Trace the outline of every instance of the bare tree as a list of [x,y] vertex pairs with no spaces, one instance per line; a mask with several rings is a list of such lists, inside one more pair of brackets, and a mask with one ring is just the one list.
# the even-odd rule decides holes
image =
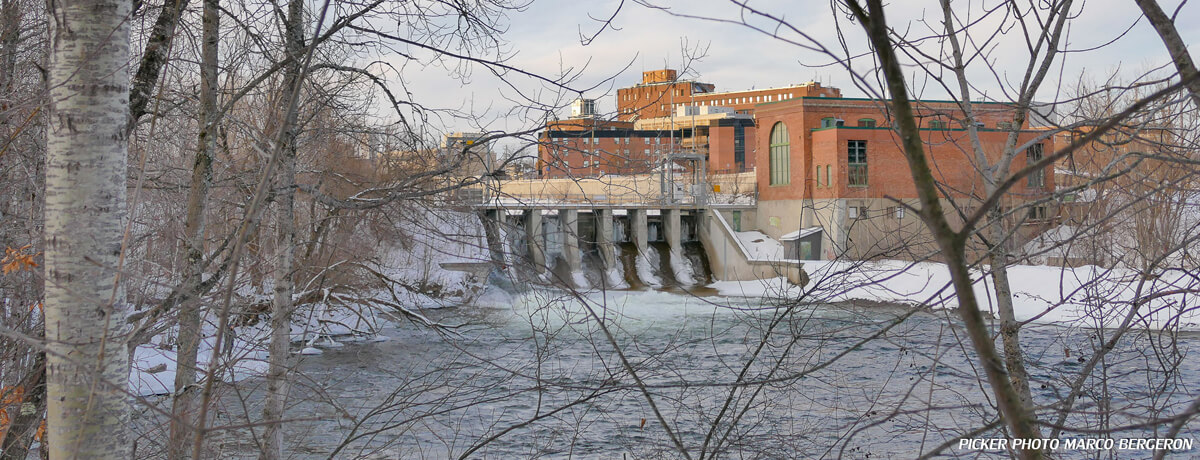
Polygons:
[[50,104],[46,184],[46,254],[47,424],[51,459],[80,457],[122,459],[130,457],[129,414],[125,391],[128,380],[128,356],[121,347],[126,334],[125,316],[128,311],[120,274],[125,197],[126,141],[129,81],[123,69],[128,59],[131,3],[116,1],[59,2],[52,5],[50,31],[52,45],[49,70]]
[[205,0],[203,4],[202,49],[200,76],[200,108],[198,141],[190,186],[188,190],[185,228],[186,260],[184,266],[186,281],[178,313],[178,342],[169,454],[172,459],[187,458],[189,442],[195,434],[186,428],[191,424],[196,392],[197,359],[202,331],[200,300],[194,293],[204,274],[205,212],[212,180],[212,166],[217,147],[218,129],[216,115],[218,76],[218,49],[220,38],[220,0]]

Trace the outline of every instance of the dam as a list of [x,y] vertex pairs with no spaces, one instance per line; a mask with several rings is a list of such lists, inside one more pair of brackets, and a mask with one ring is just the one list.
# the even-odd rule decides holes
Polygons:
[[[710,192],[721,188],[706,185],[679,186],[679,190],[663,190],[659,193],[640,184],[606,183],[604,188],[591,189],[573,180],[574,193],[540,190],[507,191],[476,197],[472,206],[482,222],[493,265],[501,268],[515,279],[557,281],[574,288],[684,287],[707,284],[712,281],[750,280],[786,277],[794,284],[803,285],[807,278],[799,257],[763,257],[748,249],[737,231],[752,220],[757,206],[751,199],[722,199]],[[548,181],[535,181],[543,186]]]

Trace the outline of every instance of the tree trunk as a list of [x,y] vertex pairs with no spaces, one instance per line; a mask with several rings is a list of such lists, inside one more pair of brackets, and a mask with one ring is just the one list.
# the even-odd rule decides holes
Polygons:
[[[867,0],[867,11],[854,0],[845,2],[865,31],[878,58],[891,101],[896,128],[901,138],[905,155],[921,204],[919,215],[936,239],[946,261],[959,304],[958,310],[996,401],[1001,416],[1010,430],[1008,436],[1016,438],[1036,438],[1040,436],[1011,382],[1005,376],[1005,369],[983,319],[967,265],[965,251],[966,235],[954,232],[944,214],[934,176],[925,152],[901,66],[894,51],[880,0]],[[1027,449],[1016,452],[1023,460],[1044,458],[1040,450]]]
[[51,458],[130,459],[129,414],[126,393],[128,382],[128,357],[124,349],[128,308],[117,272],[121,250],[126,189],[129,37],[131,2],[112,0],[81,0],[51,2],[49,89],[50,87],[45,220],[47,379],[47,433]]
[[1191,98],[1196,105],[1200,108],[1200,73],[1197,69],[1191,57],[1186,44],[1179,34],[1172,19],[1161,8],[1156,0],[1135,0],[1141,10],[1160,37],[1175,64],[1181,80],[1185,82]]
[[212,156],[216,148],[217,129],[216,110],[219,27],[219,0],[203,0],[203,19],[199,125],[198,144],[189,191],[185,231],[186,256],[185,267],[187,279],[182,289],[178,314],[178,334],[176,371],[168,458],[183,459],[189,457],[189,443],[193,436],[189,427],[193,422],[193,413],[196,402],[197,357],[202,328],[200,302],[198,287],[203,275],[205,213],[212,176]]
[[294,198],[296,161],[297,117],[297,104],[290,102],[299,97],[302,64],[300,55],[303,44],[303,0],[290,0],[285,33],[286,50],[292,61],[285,71],[285,91],[283,95],[284,107],[288,107],[282,115],[280,143],[281,152],[275,203],[277,207],[276,265],[274,269],[274,296],[272,306],[266,400],[264,404],[263,415],[266,425],[260,460],[277,460],[283,457],[281,424],[288,391],[286,375],[289,367],[290,320],[294,287],[295,231]]
[[1024,365],[1023,355],[1020,344],[1019,332],[1021,324],[1016,320],[1011,287],[1007,271],[1009,261],[1007,248],[1004,243],[1006,239],[1005,231],[1002,225],[1002,213],[1000,207],[994,207],[989,213],[990,247],[990,264],[997,302],[997,308],[1001,322],[1000,333],[1008,375],[1014,389],[1017,393],[1021,403],[1031,417],[1035,416],[1033,399],[1031,393],[1028,373]]
[[129,108],[130,117],[127,129],[132,130],[138,120],[148,112],[149,103],[160,74],[169,59],[168,53],[175,35],[175,31],[189,0],[166,0],[157,18],[145,47],[144,52],[130,89]]

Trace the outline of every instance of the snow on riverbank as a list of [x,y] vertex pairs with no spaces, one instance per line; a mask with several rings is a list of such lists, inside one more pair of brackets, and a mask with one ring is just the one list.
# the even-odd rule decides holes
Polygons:
[[[396,243],[378,248],[379,259],[361,262],[361,266],[375,275],[382,284],[378,288],[369,286],[357,292],[340,292],[320,291],[319,301],[298,305],[292,316],[291,335],[294,351],[301,354],[317,354],[321,349],[339,347],[343,341],[381,340],[377,333],[385,320],[383,314],[401,311],[414,320],[427,322],[418,310],[470,302],[488,276],[469,271],[477,262],[490,262],[483,236],[483,229],[477,217],[470,214],[440,210],[419,212],[398,221]],[[133,394],[143,396],[173,393],[176,370],[175,340],[177,329],[171,328],[135,350],[130,375],[130,389]],[[221,354],[219,375],[222,380],[230,382],[264,374],[267,368],[267,317],[262,313],[253,325],[233,328]],[[206,373],[216,340],[217,318],[210,314],[205,323],[199,354],[200,370]],[[270,298],[245,285],[238,290],[240,303],[269,304]],[[257,291],[269,292],[267,285]]]
[[[1200,300],[1195,292],[1200,289],[1200,277],[1193,273],[1170,269],[1155,279],[1144,279],[1133,271],[1089,266],[1075,268],[1018,265],[1009,267],[1010,282],[1014,292],[1014,309],[1018,320],[1051,323],[1066,323],[1091,327],[1116,327],[1121,324],[1135,299],[1142,299],[1133,327],[1165,328],[1177,326],[1183,329],[1200,330]],[[911,263],[899,261],[859,262],[835,261],[804,261],[804,268],[813,280],[805,289],[810,290],[808,300],[828,302],[863,300],[923,305],[935,308],[957,308],[957,303],[946,266],[939,263]],[[781,278],[759,281],[722,281],[709,285],[723,295],[744,297],[781,296],[797,299],[804,291]],[[985,311],[995,311],[995,293],[991,277],[974,272],[975,292]]]
[[[293,317],[291,337],[293,343],[305,345],[304,349],[334,348],[342,346],[340,341],[380,340],[382,336],[375,335],[382,321],[373,310],[354,311],[312,304],[299,307]],[[173,345],[178,329],[173,329],[136,348],[131,366],[130,390],[134,395],[143,396],[173,393],[177,356]],[[234,328],[231,336],[224,336],[218,372],[224,382],[233,382],[264,374],[267,369],[269,331],[265,320],[255,325]],[[216,320],[210,316],[205,323],[203,339],[199,348],[198,360],[201,373],[207,372],[216,339]]]

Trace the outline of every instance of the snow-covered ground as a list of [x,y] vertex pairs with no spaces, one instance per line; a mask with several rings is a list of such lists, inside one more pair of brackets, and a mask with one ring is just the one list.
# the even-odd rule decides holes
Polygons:
[[784,250],[783,245],[779,242],[758,231],[746,231],[742,232],[733,232],[746,250],[749,259],[772,260],[780,260],[784,258]]
[[[340,347],[343,341],[387,340],[375,333],[383,320],[370,308],[357,311],[341,308],[331,308],[326,305],[304,305],[294,314],[291,334],[293,343],[303,343],[301,354],[313,354],[315,349]],[[130,378],[130,392],[140,396],[173,393],[177,357],[173,344],[178,329],[172,329],[135,349]],[[263,374],[267,371],[267,344],[269,332],[265,321],[254,325],[233,328],[231,349],[223,345],[220,355],[218,371],[223,381],[232,382]],[[215,318],[210,317],[205,321],[204,336],[198,354],[199,367],[203,373],[208,371],[217,334]]]
[[[1015,313],[1018,320],[1052,323],[1066,323],[1091,327],[1118,327],[1124,320],[1132,303],[1141,298],[1134,326],[1158,329],[1177,326],[1183,329],[1200,330],[1200,275],[1171,269],[1154,279],[1144,279],[1132,270],[1118,269],[1110,270],[1092,266],[1069,268],[1045,266],[1016,265],[1008,268],[1013,295]],[[791,285],[783,278],[754,281],[720,281],[710,285],[723,295],[752,297],[765,296],[785,296],[796,298],[808,289],[808,300],[829,302],[863,300],[923,305],[935,308],[957,308],[957,303],[946,266],[940,263],[914,263],[897,261],[858,262],[836,261],[804,261],[804,268],[811,276],[811,283],[804,289]],[[995,311],[995,293],[991,277],[975,272],[975,292],[985,310]]]
[[[376,334],[385,320],[382,314],[400,312],[415,320],[428,322],[419,310],[469,302],[478,292],[477,285],[487,281],[470,272],[445,268],[444,264],[470,264],[490,261],[478,218],[470,214],[441,211],[426,213],[401,221],[402,242],[392,246],[379,247],[379,258],[363,265],[388,279],[381,288],[352,294],[324,291],[320,301],[298,306],[293,314],[291,336],[299,354],[319,354],[323,348],[340,347],[342,341],[387,340]],[[131,393],[142,396],[172,393],[176,371],[175,337],[178,330],[171,328],[135,350],[130,378]],[[258,324],[232,328],[232,347],[224,346],[219,363],[231,363],[219,367],[222,381],[235,381],[265,373],[267,366],[266,343],[269,335],[264,318]],[[206,320],[199,355],[200,369],[206,372],[217,338],[215,317],[211,314]],[[269,302],[269,296],[259,294],[247,285],[237,289],[242,302]],[[256,291],[270,292],[269,285]]]

